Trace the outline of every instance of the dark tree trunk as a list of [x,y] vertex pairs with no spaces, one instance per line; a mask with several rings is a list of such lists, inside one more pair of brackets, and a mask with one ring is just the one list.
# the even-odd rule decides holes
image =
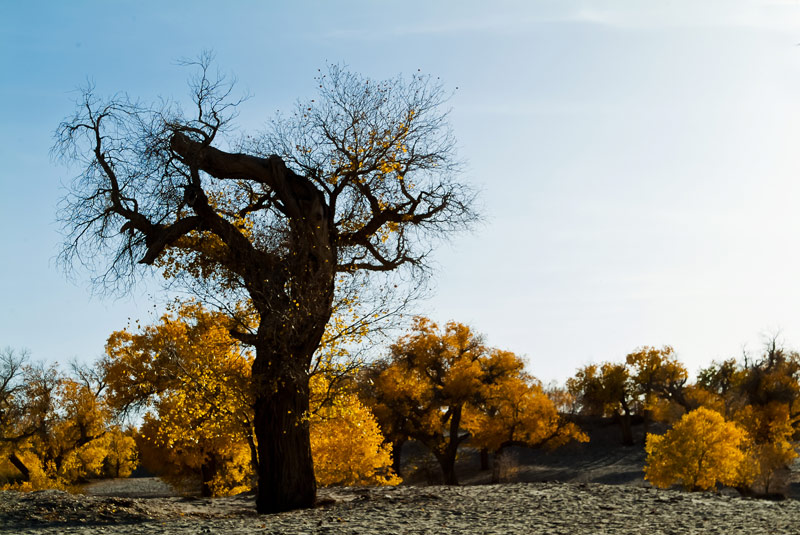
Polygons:
[[495,484],[500,483],[500,475],[501,461],[500,457],[503,451],[502,447],[495,451],[493,455],[494,460],[490,483]]
[[392,456],[392,469],[396,475],[400,476],[401,472],[401,459],[402,447],[405,442],[405,439],[399,439],[391,442]]
[[9,460],[23,475],[23,481],[29,481],[30,477],[30,472],[26,465],[23,462],[14,452],[9,456]]
[[285,280],[276,291],[269,281],[263,296],[272,296],[257,303],[261,296],[256,289],[249,291],[261,316],[255,344],[256,356],[252,369],[252,380],[254,392],[254,427],[257,444],[258,470],[257,512],[263,514],[313,507],[316,500],[316,484],[311,451],[308,415],[310,398],[309,371],[313,355],[318,348],[331,314],[334,290],[336,255],[328,230],[327,208],[316,190],[309,186],[309,190],[294,200],[308,216],[293,226],[289,248],[297,252],[294,259],[285,265],[285,271],[278,274],[277,280]]
[[489,465],[489,452],[487,448],[481,448],[480,453],[480,470],[485,471],[489,470],[490,466]]
[[253,367],[253,380],[255,384],[255,426],[258,454],[258,488],[256,500],[257,512],[263,514],[313,507],[316,497],[316,484],[311,453],[309,426],[306,416],[309,406],[308,355],[283,358],[270,353],[265,354],[257,349],[257,355]]
[[446,439],[444,451],[432,448],[441,467],[445,485],[459,485],[455,468],[455,464],[458,447],[460,443],[459,432],[462,408],[459,406],[452,409],[452,413],[450,418],[449,435]]
[[436,454],[437,461],[439,462],[442,471],[443,479],[443,483],[446,485],[459,485],[455,467],[455,462],[456,456],[454,452],[447,451],[442,454]]
[[622,444],[626,446],[630,446],[634,444],[632,433],[632,429],[631,416],[627,411],[622,414],[616,414],[615,417],[620,427],[621,432],[622,436]]
[[218,470],[218,464],[215,456],[211,455],[201,466],[201,497],[211,497],[213,494],[210,484],[216,475]]

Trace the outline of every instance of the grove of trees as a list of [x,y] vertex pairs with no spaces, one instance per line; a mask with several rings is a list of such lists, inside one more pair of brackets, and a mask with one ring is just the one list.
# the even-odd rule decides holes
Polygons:
[[66,375],[54,366],[49,367],[31,362],[27,354],[7,348],[0,350],[0,466],[3,473],[16,473],[22,490],[37,490],[43,488],[67,488],[71,484],[91,477],[124,477],[130,475],[137,462],[137,451],[132,431],[121,427],[115,423],[112,410],[105,398],[106,386],[97,370],[73,366],[72,373]]
[[[55,400],[56,382],[44,393],[26,374],[42,374],[42,367],[21,367],[21,361],[7,350],[4,369],[22,380],[6,381],[5,404],[16,411],[4,411],[3,441],[9,445],[3,454],[19,469],[17,488],[66,487],[96,476],[127,476],[137,461],[175,487],[190,493],[198,485],[203,496],[220,496],[249,490],[255,486],[260,450],[254,428],[255,411],[250,379],[252,359],[247,347],[229,334],[230,316],[185,301],[154,324],[111,333],[104,357],[91,369],[76,369],[86,385],[64,377],[65,396]],[[395,341],[387,358],[359,365],[318,357],[310,377],[309,411],[302,416],[309,426],[316,481],[320,485],[398,485],[401,443],[411,439],[421,442],[439,462],[445,483],[456,484],[455,459],[462,444],[497,453],[510,446],[557,447],[572,440],[587,441],[586,435],[560,414],[537,380],[525,372],[522,360],[512,353],[488,347],[469,327],[451,321],[442,329],[426,318],[416,318],[409,333]],[[80,429],[82,433],[60,433],[48,439],[49,449],[25,440],[48,432],[57,414],[63,429]],[[116,422],[131,414],[142,415],[139,428],[120,433]],[[46,478],[33,474],[27,466],[20,468],[21,457],[37,471],[53,465]],[[321,354],[328,357],[339,341],[329,339]],[[39,414],[32,409],[48,401],[39,419],[29,422],[26,417]],[[81,456],[65,464],[59,460],[74,449]],[[80,412],[74,409],[79,403],[86,405]]]
[[[800,356],[771,343],[761,357],[712,363],[693,383],[671,347],[640,347],[620,361],[585,365],[560,389],[546,390],[514,353],[489,346],[471,327],[452,321],[441,326],[422,316],[379,357],[365,362],[356,353],[376,323],[402,309],[414,287],[391,279],[404,274],[417,284],[426,276],[427,258],[437,240],[470,226],[477,218],[472,190],[458,180],[459,166],[442,86],[424,75],[377,82],[334,65],[317,76],[318,95],[268,122],[265,131],[254,136],[233,135],[238,106],[233,86],[213,71],[209,55],[203,55],[192,67],[190,108],[165,99],[148,106],[122,92],[104,100],[90,87],[81,95],[74,114],[58,126],[55,152],[78,169],[60,212],[67,236],[61,261],[94,269],[94,283],[100,290],[125,291],[148,269],[194,297],[174,302],[155,324],[111,333],[104,358],[90,366],[73,365],[69,371],[32,362],[26,353],[0,350],[0,476],[16,489],[65,488],[95,477],[126,477],[139,463],[182,490],[198,484],[201,494],[214,497],[256,488],[256,511],[267,513],[314,506],[317,485],[392,485],[400,483],[402,445],[415,440],[435,458],[446,484],[457,484],[456,459],[465,446],[481,451],[483,462],[511,447],[550,448],[588,440],[574,416],[615,420],[623,448],[635,444],[634,422],[643,422],[647,480],[656,486],[682,485],[689,490],[710,490],[723,483],[746,493],[771,493],[778,472],[795,458],[800,426]],[[665,434],[648,433],[657,424]]]
[[575,375],[567,381],[567,388],[579,403],[581,412],[588,415],[613,417],[620,426],[623,445],[633,445],[633,438],[631,428],[632,415],[637,414],[643,417],[646,425],[653,417],[653,413],[665,409],[664,404],[674,403],[686,407],[684,388],[688,379],[688,373],[684,366],[675,358],[673,349],[669,345],[659,349],[645,346],[626,356],[625,362],[615,363],[590,364],[578,370]]
[[656,486],[679,484],[690,490],[707,490],[715,488],[718,483],[735,487],[743,494],[770,494],[774,489],[777,474],[797,456],[797,441],[800,436],[800,354],[782,349],[774,338],[757,359],[747,355],[741,360],[732,359],[714,363],[699,371],[696,383],[689,383],[687,371],[675,357],[672,348],[643,347],[627,356],[624,363],[607,363],[582,367],[567,383],[570,391],[578,402],[578,413],[612,417],[620,424],[623,445],[632,445],[631,421],[635,416],[646,423],[655,420],[674,426],[664,436],[645,433],[648,456],[645,477]]
[[[424,447],[438,463],[444,483],[458,484],[456,459],[465,446],[497,457],[508,447],[551,448],[589,440],[578,424],[588,418],[615,421],[622,431],[618,446],[625,449],[632,441],[647,451],[644,477],[657,488],[679,485],[690,491],[713,490],[724,484],[746,495],[780,492],[780,475],[795,458],[800,418],[800,355],[783,349],[773,340],[761,356],[715,362],[700,371],[694,384],[670,347],[642,347],[627,355],[623,362],[584,366],[567,383],[567,388],[543,388],[514,353],[487,346],[482,336],[466,325],[454,322],[441,325],[417,316],[406,333],[389,346],[384,357],[367,362],[343,359],[342,339],[330,329],[309,373],[309,409],[302,417],[308,426],[317,485],[394,485],[401,482],[401,446],[412,440]],[[8,349],[0,351],[0,474],[6,485],[17,489],[66,488],[97,477],[124,477],[141,464],[179,489],[216,497],[257,487],[260,449],[256,432],[251,349],[230,334],[231,316],[191,301],[179,303],[155,324],[115,332],[109,337],[105,357],[91,366],[72,365],[68,372],[32,362],[26,354]],[[121,425],[126,415],[140,414],[138,429]],[[633,421],[644,424],[644,433],[633,433]],[[655,434],[647,431],[656,427],[666,432]]]

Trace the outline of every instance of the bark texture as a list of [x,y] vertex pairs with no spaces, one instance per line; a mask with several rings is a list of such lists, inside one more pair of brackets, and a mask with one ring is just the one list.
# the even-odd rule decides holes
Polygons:
[[[258,386],[255,396],[255,428],[258,439],[258,487],[256,503],[258,513],[271,513],[312,506],[316,498],[316,483],[311,452],[308,420],[305,416],[309,408],[309,383],[307,371],[295,363],[275,361],[283,356],[267,353],[266,357],[258,354],[253,371],[254,381]],[[291,369],[291,373],[279,373],[281,367]]]

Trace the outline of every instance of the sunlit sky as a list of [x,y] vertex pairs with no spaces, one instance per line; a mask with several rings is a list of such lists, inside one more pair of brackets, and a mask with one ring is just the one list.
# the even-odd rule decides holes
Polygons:
[[789,348],[800,345],[800,1],[779,1],[477,1],[331,2],[203,1],[137,2],[0,2],[0,347],[28,348],[34,358],[50,361],[91,360],[102,354],[106,337],[132,319],[152,321],[163,296],[158,284],[142,285],[123,297],[93,297],[87,274],[79,271],[70,280],[54,261],[62,242],[55,212],[65,184],[78,170],[53,161],[49,154],[56,125],[72,111],[77,89],[92,79],[101,95],[124,91],[143,98],[186,95],[186,71],[175,62],[212,48],[221,70],[236,74],[240,88],[252,94],[239,116],[242,131],[259,129],[277,109],[288,110],[297,97],[314,97],[316,70],[337,62],[374,79],[421,71],[438,77],[453,92],[451,120],[465,165],[462,179],[480,190],[485,222],[437,249],[433,296],[415,309],[439,321],[461,320],[486,335],[488,343],[525,355],[531,372],[544,381],[562,380],[586,363],[621,359],[638,346],[671,344],[692,372],[714,360],[758,352],[765,337],[778,332]]

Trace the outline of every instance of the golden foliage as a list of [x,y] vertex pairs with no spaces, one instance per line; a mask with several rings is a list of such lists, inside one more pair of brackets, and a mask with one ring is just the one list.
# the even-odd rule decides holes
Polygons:
[[[6,460],[0,470],[11,483],[5,487],[26,490],[52,488],[65,489],[88,479],[129,474],[136,463],[136,453],[133,444],[118,427],[112,424],[111,412],[101,394],[102,388],[75,378],[61,375],[53,368],[29,367],[24,369],[24,388],[18,391],[19,401],[25,410],[20,420],[11,424],[18,429],[17,439],[8,439],[14,429],[4,429],[6,439],[0,448],[0,455]],[[13,456],[17,464],[10,462]]]
[[453,483],[455,478],[452,468],[459,445],[468,439],[477,447],[498,450],[509,445],[556,446],[573,439],[586,440],[585,436],[573,425],[563,420],[537,381],[523,373],[524,363],[513,353],[485,347],[480,337],[467,326],[454,322],[448,323],[442,328],[427,318],[416,317],[410,332],[392,345],[390,359],[378,362],[365,372],[361,382],[362,396],[377,418],[388,442],[399,444],[409,438],[417,439],[430,449],[441,465],[446,482]]
[[579,369],[573,377],[567,380],[568,391],[578,400],[584,413],[599,416],[610,416],[631,410],[637,399],[630,377],[630,373],[626,365],[606,362],[601,365],[591,364]]
[[746,361],[741,364],[732,359],[713,364],[700,372],[695,397],[704,405],[725,413],[729,419],[738,423],[748,434],[747,452],[750,459],[745,471],[756,492],[768,493],[773,491],[777,473],[788,466],[797,456],[795,439],[797,426],[797,415],[800,408],[800,384],[797,379],[800,368],[800,356],[781,349],[773,340],[760,360]]
[[129,477],[138,464],[139,459],[135,439],[135,429],[130,429],[123,431],[115,428],[105,436],[107,442],[106,449],[106,456],[104,460],[104,472],[108,477],[121,478]]
[[401,337],[391,348],[392,360],[374,366],[373,373],[367,375],[366,383],[370,386],[364,393],[365,399],[378,419],[385,434],[390,429],[409,436],[426,437],[440,448],[445,448],[445,429],[449,424],[442,414],[452,414],[455,409],[460,413],[462,407],[477,394],[484,376],[480,361],[485,355],[485,349],[480,340],[467,326],[453,322],[447,324],[443,330],[426,318],[414,318],[412,333]]
[[[339,391],[333,397],[332,402],[321,406],[310,418],[311,446],[317,482],[320,486],[387,485],[396,485],[401,482],[400,478],[391,471],[391,454],[388,447],[383,444],[383,436],[375,418],[354,393]],[[328,396],[330,381],[323,375],[318,374],[311,377],[311,394],[312,404],[315,400]]]
[[684,365],[678,361],[671,346],[664,346],[660,348],[644,346],[626,356],[626,363],[631,371],[631,377],[634,392],[645,411],[656,413],[654,419],[663,419],[672,417],[666,403],[677,395],[684,386],[688,378],[688,373]]
[[112,403],[120,408],[133,404],[140,404],[148,409],[140,434],[139,445],[148,444],[142,451],[143,462],[158,470],[170,483],[179,488],[193,486],[193,476],[201,479],[203,493],[213,495],[226,495],[248,490],[250,483],[251,445],[255,443],[250,402],[249,380],[252,357],[230,336],[227,317],[220,313],[207,311],[194,301],[179,305],[175,314],[164,314],[159,324],[143,327],[137,335],[124,330],[111,334],[107,346],[106,377]]
[[735,423],[727,421],[717,412],[702,407],[686,414],[664,435],[648,434],[646,443],[647,463],[645,470],[645,478],[655,486],[665,488],[680,483],[687,491],[712,490],[718,484],[733,486],[749,485],[751,480],[747,470],[748,457],[745,449],[747,445],[747,433]]
[[17,448],[15,453],[29,471],[29,478],[25,480],[15,477],[19,472],[8,460],[8,454],[3,455],[4,462],[0,466],[0,473],[7,474],[7,478],[12,482],[0,486],[0,490],[13,490],[26,492],[49,489],[68,490],[72,488],[69,482],[64,477],[59,477],[53,462],[45,462],[32,448],[28,447]]
[[168,434],[174,429],[165,425],[152,414],[147,414],[137,437],[137,444],[143,464],[147,469],[157,474],[177,489],[188,492],[196,490],[198,482],[201,486],[201,492],[210,496],[220,496],[231,495],[250,490],[252,477],[251,454],[247,443],[236,436],[201,442],[192,436],[192,430],[186,429],[187,437],[178,439]]
[[484,402],[474,405],[468,403],[464,416],[463,427],[471,433],[470,443],[475,447],[496,452],[509,445],[556,448],[573,440],[587,443],[588,437],[574,423],[566,421],[557,411],[555,403],[546,395],[538,381],[525,375],[505,377],[492,384],[485,385],[482,394]]
[[769,493],[773,482],[775,473],[779,470],[788,466],[797,456],[793,441],[794,429],[792,425],[792,419],[787,404],[774,401],[762,406],[747,405],[735,413],[735,421],[747,431],[749,440],[748,453],[751,460],[748,466],[748,476],[755,484],[760,492]]
[[[235,494],[250,489],[254,474],[256,442],[253,426],[252,391],[249,386],[252,358],[230,335],[228,318],[223,314],[207,311],[191,301],[178,307],[176,315],[165,315],[159,324],[142,328],[138,335],[121,330],[110,336],[108,346],[107,379],[111,389],[111,398],[118,407],[143,402],[149,409],[137,440],[144,464],[178,488],[193,489],[199,477],[204,492],[214,496]],[[400,480],[390,472],[391,459],[372,415],[344,386],[349,367],[338,364],[347,343],[361,335],[358,328],[347,331],[344,325],[334,324],[342,332],[327,335],[325,347],[316,363],[315,373],[311,376],[310,425],[317,478],[320,485],[397,484]]]

